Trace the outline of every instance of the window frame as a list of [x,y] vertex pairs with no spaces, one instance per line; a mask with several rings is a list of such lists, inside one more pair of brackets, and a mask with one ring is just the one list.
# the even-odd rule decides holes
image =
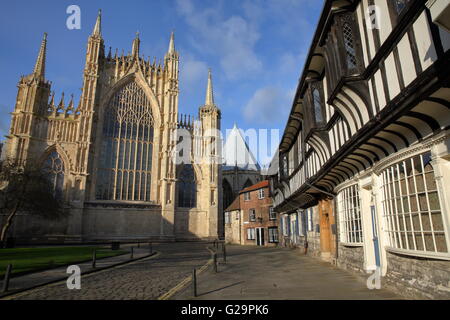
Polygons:
[[[431,183],[435,183],[435,169],[433,163],[433,158],[430,151],[422,152],[412,155],[401,160],[384,168],[379,174],[382,210],[382,219],[384,226],[384,230],[383,234],[386,240],[386,250],[392,252],[418,257],[433,258],[443,260],[450,260],[450,238],[449,228],[446,222],[446,214],[442,209],[443,196],[437,183],[434,189],[429,189],[428,182],[426,179],[426,174],[431,174]],[[434,230],[433,211],[439,211],[443,230]],[[444,242],[447,252],[437,251],[436,240],[435,234],[443,235]],[[437,199],[438,209],[431,209],[430,202],[430,194],[437,194]],[[428,250],[425,236],[431,235],[434,250]],[[418,157],[420,161],[419,173],[409,172],[408,168],[413,169]],[[424,160],[425,156],[429,157],[427,164],[431,164],[432,170],[426,172]],[[422,209],[423,204],[420,200],[420,195],[424,195],[426,202],[426,209]],[[430,230],[424,230],[424,222],[429,223]],[[398,174],[402,172],[401,167],[405,173],[404,177]],[[420,242],[423,250],[418,250]],[[424,185],[419,187],[418,181]],[[404,189],[402,184],[403,180],[405,180]],[[387,187],[391,182],[393,187]],[[414,248],[409,247],[412,242]],[[404,191],[408,192],[405,194],[401,193]],[[406,203],[408,209],[405,211]],[[417,221],[419,229],[416,228]],[[415,223],[413,217],[417,220]]]
[[262,188],[258,190],[258,199],[260,200],[265,198],[265,192],[264,188]]
[[[317,127],[325,126],[326,122],[325,106],[326,104],[324,94],[323,86],[322,81],[324,80],[318,80],[313,82],[312,82],[309,87],[310,103],[310,108],[312,112],[313,116],[313,120]],[[316,103],[315,95],[313,94],[318,91],[320,102],[320,121],[318,121],[317,117],[317,113],[318,109]]]
[[277,220],[277,215],[276,211],[275,211],[273,206],[270,206],[269,209],[269,220],[272,221]]
[[274,226],[276,227],[268,227],[268,242],[271,243],[279,243],[279,231],[278,227]]
[[[341,68],[346,71],[340,76],[350,76],[360,74],[364,67],[363,64],[363,58],[361,37],[358,26],[357,20],[355,16],[355,12],[346,12],[338,16],[336,28],[338,40],[337,50],[340,58]],[[349,69],[348,60],[348,50],[346,50],[345,40],[344,35],[344,25],[347,23],[351,30],[354,54],[355,60],[356,60],[355,67]]]
[[339,223],[340,228],[339,237],[340,242],[345,245],[358,246],[362,246],[364,242],[363,225],[361,207],[361,198],[358,184],[354,184],[341,190],[337,196],[338,207]]
[[256,222],[256,209],[252,208],[250,209],[249,210],[249,222]]
[[245,192],[244,195],[244,201],[250,201],[251,199],[250,193],[252,192]]
[[255,228],[247,228],[247,240],[252,240],[253,242],[256,238],[255,232]]

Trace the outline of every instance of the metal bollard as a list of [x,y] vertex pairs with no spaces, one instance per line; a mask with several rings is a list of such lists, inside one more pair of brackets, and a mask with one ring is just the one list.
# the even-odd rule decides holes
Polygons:
[[213,254],[214,272],[216,273],[218,272],[217,259],[217,253],[215,253]]
[[96,268],[96,249],[93,250],[92,263],[92,268]]
[[225,243],[222,244],[223,256],[223,260],[226,264],[226,248]]
[[130,259],[133,259],[134,257],[134,247],[131,247],[131,250]]
[[196,270],[194,267],[192,275],[192,284],[193,296],[196,297],[197,297],[197,277]]
[[7,292],[9,287],[10,276],[12,271],[12,264],[8,264],[6,270],[6,272],[4,276],[2,292]]

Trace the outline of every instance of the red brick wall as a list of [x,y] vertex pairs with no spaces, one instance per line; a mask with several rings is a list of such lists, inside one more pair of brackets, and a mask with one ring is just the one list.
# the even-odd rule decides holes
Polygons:
[[[241,200],[241,208],[243,223],[242,233],[242,237],[245,245],[256,245],[256,228],[264,228],[264,238],[265,246],[272,246],[277,244],[267,242],[269,241],[269,236],[268,227],[278,227],[278,217],[274,220],[270,220],[269,217],[270,207],[273,206],[273,201],[270,195],[269,188],[264,186],[264,198],[259,200],[258,193],[259,195],[259,190],[250,191],[250,200],[245,201],[245,193],[240,194]],[[247,229],[255,227],[255,240],[247,240]],[[255,209],[256,213],[256,221],[251,223],[250,218],[250,209]]]

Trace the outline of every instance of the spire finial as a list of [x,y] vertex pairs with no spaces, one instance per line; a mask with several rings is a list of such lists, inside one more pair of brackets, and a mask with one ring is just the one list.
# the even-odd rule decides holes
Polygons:
[[92,35],[95,36],[101,36],[101,9],[99,9],[98,14],[94,28]]
[[212,81],[211,68],[209,68],[208,73],[208,79],[206,95],[205,105],[208,106],[213,106],[214,104],[214,99]]
[[39,52],[33,72],[35,76],[44,79],[45,75],[45,71],[46,53],[47,37],[47,33],[44,33]]
[[174,37],[174,31],[172,31],[171,34],[170,38],[169,47],[168,53],[173,53],[175,52]]
[[133,40],[132,49],[132,57],[140,58],[139,57],[139,51],[140,43],[139,34],[139,30],[138,32],[137,30],[135,39]]

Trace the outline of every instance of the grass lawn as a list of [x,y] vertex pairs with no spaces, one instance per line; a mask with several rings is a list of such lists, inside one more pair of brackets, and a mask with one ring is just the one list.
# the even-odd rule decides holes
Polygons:
[[12,274],[24,272],[43,270],[67,264],[80,262],[92,259],[93,249],[97,249],[97,259],[107,257],[116,256],[125,253],[126,251],[120,250],[112,251],[111,249],[98,247],[52,247],[48,248],[24,248],[0,249],[0,279],[4,274],[8,264],[13,264]]

